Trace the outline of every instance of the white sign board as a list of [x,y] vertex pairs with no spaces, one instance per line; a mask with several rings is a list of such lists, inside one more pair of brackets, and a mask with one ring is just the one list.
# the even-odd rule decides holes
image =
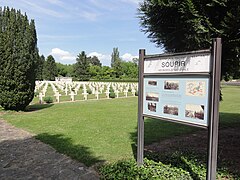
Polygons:
[[209,120],[209,105],[208,101],[209,97],[208,93],[209,91],[209,77],[203,77],[197,76],[192,77],[191,75],[182,77],[174,76],[160,76],[155,76],[145,77],[143,84],[144,85],[143,92],[143,115],[150,116],[162,119],[162,118],[169,119],[179,122],[183,122],[202,126],[207,127]]
[[186,55],[170,56],[166,57],[150,58],[145,60],[144,63],[144,73],[154,74],[155,73],[182,73],[180,72],[187,73],[196,73],[194,72],[201,73],[209,73],[210,71],[210,62],[211,54],[209,53],[204,53],[200,54],[192,54]]

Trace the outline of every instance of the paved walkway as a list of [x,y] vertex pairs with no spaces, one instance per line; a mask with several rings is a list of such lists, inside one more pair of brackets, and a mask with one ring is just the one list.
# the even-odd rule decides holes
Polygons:
[[0,119],[0,180],[13,180],[20,179],[24,180],[31,179],[55,179],[59,179],[76,180],[80,179],[85,180],[94,180],[99,179],[97,173],[93,170],[87,167],[83,164],[71,159],[65,155],[61,154],[57,152],[51,147],[35,139],[32,134],[29,133],[20,129],[18,129],[9,124],[5,121]]

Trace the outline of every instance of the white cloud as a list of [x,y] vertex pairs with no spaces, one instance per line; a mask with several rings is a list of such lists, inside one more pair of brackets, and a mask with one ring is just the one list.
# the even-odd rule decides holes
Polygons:
[[111,56],[110,55],[106,55],[96,52],[92,52],[87,55],[92,57],[93,56],[99,57],[98,58],[104,67],[105,66],[110,66],[111,62]]
[[138,56],[135,56],[129,53],[126,53],[122,55],[121,58],[125,61],[132,61],[134,57],[135,58],[138,58]]
[[58,48],[53,48],[50,53],[55,59],[58,62],[60,62],[64,64],[71,64],[75,62],[76,58],[76,56],[72,55],[70,52],[62,50]]

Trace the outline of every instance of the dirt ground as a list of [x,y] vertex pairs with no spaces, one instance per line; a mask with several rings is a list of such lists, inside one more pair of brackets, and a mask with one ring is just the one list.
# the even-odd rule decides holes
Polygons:
[[[198,155],[207,157],[207,146],[208,142],[207,139],[208,135],[207,130],[203,130],[193,134],[179,137],[175,137],[171,139],[164,140],[160,142],[145,146],[145,151],[150,152],[160,153],[164,154],[178,151],[179,152],[192,152]],[[227,168],[230,173],[240,176],[240,127],[233,127],[235,128],[219,129],[218,150],[218,167],[223,167]]]

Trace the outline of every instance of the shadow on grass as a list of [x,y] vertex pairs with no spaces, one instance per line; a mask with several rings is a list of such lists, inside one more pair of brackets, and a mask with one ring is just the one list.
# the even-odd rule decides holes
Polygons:
[[[144,126],[144,145],[148,145],[153,143],[158,142],[161,140],[172,138],[183,134],[187,134],[202,130],[195,127],[192,127],[179,124],[170,122],[163,121],[156,119],[145,119]],[[130,138],[132,142],[132,149],[135,156],[136,156],[137,148],[137,129],[136,127],[136,131],[131,133],[130,134]]]
[[[206,168],[207,159],[208,131],[200,128],[195,128],[188,126],[180,125],[162,121],[154,119],[147,119],[144,124],[145,128],[144,141],[145,144],[144,149],[144,157],[157,161],[160,161],[166,164],[171,164],[180,167],[189,172],[194,179],[201,179],[201,175],[195,170],[199,168],[194,169],[189,161],[197,161],[192,164],[197,164],[196,167],[201,167]],[[240,114],[236,113],[220,113],[220,120],[218,152],[218,171],[222,173],[223,172],[227,172],[227,174],[231,174],[235,177],[240,178],[240,145],[239,141],[240,137]],[[129,135],[133,143],[132,146],[133,152],[136,159],[137,149],[137,131]]]
[[104,162],[104,160],[101,160],[100,157],[95,157],[91,151],[89,147],[87,147],[80,145],[74,145],[72,142],[71,138],[65,137],[64,135],[60,134],[56,134],[52,135],[47,133],[43,133],[36,136],[36,139],[38,139],[43,142],[50,145],[51,146],[59,152],[65,154],[70,157],[81,162],[88,166],[91,166],[95,164],[100,162]]
[[41,110],[43,109],[52,107],[54,104],[35,104],[27,106],[26,110],[24,111],[27,112],[31,112]]

